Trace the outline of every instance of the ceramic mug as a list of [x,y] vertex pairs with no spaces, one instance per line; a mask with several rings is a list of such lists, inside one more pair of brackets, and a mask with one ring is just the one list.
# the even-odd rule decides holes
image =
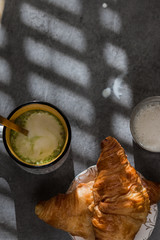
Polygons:
[[[10,135],[12,130],[6,127],[3,127],[3,131],[1,132],[1,136],[3,140],[4,145],[8,153],[15,162],[16,163],[22,168],[27,171],[31,173],[38,174],[43,174],[48,173],[55,170],[61,166],[64,163],[68,156],[70,148],[71,138],[71,128],[68,120],[61,110],[60,110],[55,106],[51,104],[46,102],[34,101],[35,102],[30,102],[22,105],[18,107],[11,112],[8,117],[9,120],[14,121],[20,116],[26,112],[31,111],[29,110],[38,111],[43,111],[47,112],[52,115],[53,115],[59,120],[62,125],[65,132],[65,138],[63,147],[58,155],[47,162],[38,164],[29,163],[25,161],[19,156],[16,154],[11,145],[11,140]],[[1,129],[2,131],[2,126]]]

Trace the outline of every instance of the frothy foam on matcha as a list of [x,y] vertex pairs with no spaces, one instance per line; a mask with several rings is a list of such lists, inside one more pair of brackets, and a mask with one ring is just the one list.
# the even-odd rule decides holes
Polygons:
[[61,151],[64,145],[65,139],[65,131],[63,126],[58,118],[52,114],[48,112],[40,110],[32,110],[27,112],[26,112],[21,115],[17,118],[15,122],[21,126],[27,129],[29,132],[28,136],[24,136],[23,134],[11,131],[11,145],[14,151],[21,159],[27,163],[34,164],[36,165],[46,163],[57,157]]

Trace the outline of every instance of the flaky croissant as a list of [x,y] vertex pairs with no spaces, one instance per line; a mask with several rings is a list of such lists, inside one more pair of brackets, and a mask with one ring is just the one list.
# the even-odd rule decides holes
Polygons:
[[148,194],[146,188],[142,185],[141,180],[135,169],[131,166],[125,154],[124,150],[118,142],[113,138],[109,137],[102,142],[102,151],[99,159],[97,165],[98,171],[98,175],[95,181],[93,188],[94,204],[93,217],[92,222],[94,227],[95,237],[98,240],[112,239],[117,240],[132,240],[135,236],[141,226],[146,220],[146,218],[150,209],[150,203]]
[[160,185],[144,179],[139,176],[134,168],[130,164],[121,145],[113,137],[109,137],[102,141],[101,148],[101,153],[97,163],[98,174],[93,182],[79,184],[73,192],[68,194],[60,194],[47,201],[40,202],[36,207],[35,211],[39,218],[56,228],[58,228],[68,232],[73,235],[82,237],[88,240],[133,240],[140,227],[146,220],[151,204],[156,203],[160,198]]
[[87,207],[93,202],[93,195],[92,191],[94,182],[92,181],[86,183],[80,183],[74,191],[68,194],[59,194],[47,201],[40,202],[36,207],[35,212],[38,216],[41,219],[56,228],[58,228],[70,233],[72,235],[76,236],[80,236],[88,240],[94,240],[94,234],[92,225],[91,220],[91,213]]

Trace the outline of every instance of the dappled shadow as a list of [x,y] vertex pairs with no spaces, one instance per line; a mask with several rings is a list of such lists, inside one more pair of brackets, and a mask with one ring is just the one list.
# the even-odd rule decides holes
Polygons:
[[[136,168],[148,178],[158,180],[159,169],[154,176],[154,167],[159,165],[157,155],[150,155],[133,145],[129,127],[129,120],[131,111],[134,105],[147,96],[160,95],[159,69],[159,25],[160,21],[159,14],[159,2],[154,0],[152,4],[147,0],[137,1],[108,0],[106,4],[102,1],[91,0],[87,1],[81,0],[41,0],[37,1],[33,0],[24,1],[20,0],[8,1],[6,3],[1,32],[0,45],[0,99],[0,111],[2,115],[7,116],[13,108],[25,102],[37,99],[50,102],[60,108],[68,118],[71,124],[72,132],[72,143],[70,155],[64,165],[53,173],[40,176],[36,176],[25,172],[15,165],[6,154],[1,146],[0,176],[4,177],[9,182],[15,201],[18,237],[23,240],[34,239],[70,239],[69,235],[53,228],[39,221],[34,214],[34,207],[37,201],[48,198],[60,192],[65,192],[75,175],[90,166],[96,164],[100,151],[100,141],[109,135],[116,137],[125,149],[131,164],[135,164]],[[157,228],[153,236],[157,239]],[[155,159],[153,165],[151,158]]]
[[[129,60],[129,70],[127,76],[127,81],[132,89],[133,101],[133,107],[142,100],[147,97],[153,96],[160,95],[160,67],[159,69],[160,61],[160,46],[159,41],[160,31],[159,27],[160,21],[159,11],[160,7],[160,2],[155,0],[151,2],[142,0],[144,1],[120,1],[119,10],[123,24],[123,34],[122,32],[123,39],[122,43],[125,50]],[[141,173],[148,179],[155,181],[160,182],[160,153],[152,153],[144,150],[138,146],[133,142],[133,150],[135,166],[137,170]],[[160,216],[158,216],[156,226],[150,238],[151,239],[159,239],[160,230],[157,227],[160,220]],[[132,110],[130,108],[130,113]]]
[[15,208],[14,201],[11,190],[7,182],[2,178],[0,178],[0,218],[0,227],[1,239],[4,239],[17,240],[17,230],[16,221]]

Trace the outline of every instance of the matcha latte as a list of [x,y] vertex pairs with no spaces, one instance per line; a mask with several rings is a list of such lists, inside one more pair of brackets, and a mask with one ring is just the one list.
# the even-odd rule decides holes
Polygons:
[[49,162],[58,156],[61,152],[63,148],[65,141],[66,136],[64,128],[59,119],[54,115],[46,111],[40,110],[31,110],[24,113],[18,117],[15,121],[15,123],[27,129],[29,132],[28,136],[16,132],[12,130],[10,136],[11,147],[17,156],[25,162],[31,164],[38,165],[45,164]]

